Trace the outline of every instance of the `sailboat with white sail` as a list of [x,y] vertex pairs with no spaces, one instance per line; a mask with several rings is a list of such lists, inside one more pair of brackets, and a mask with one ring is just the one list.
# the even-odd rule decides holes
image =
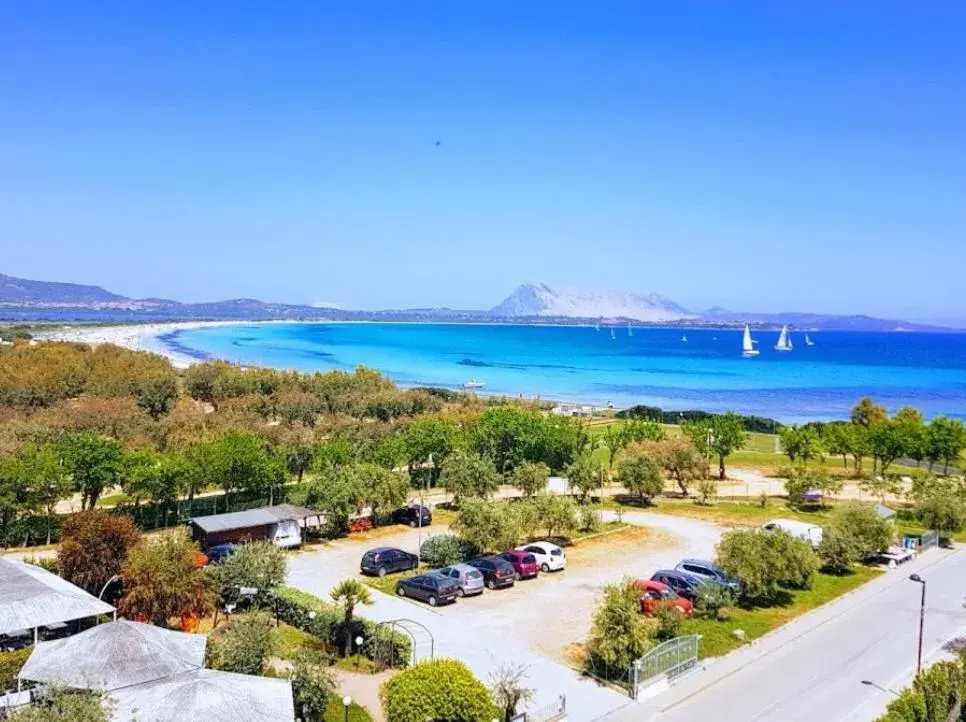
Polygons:
[[633,336],[633,331],[632,327],[630,323],[628,323],[627,328],[628,336],[631,337]]
[[805,345],[808,346],[813,346],[814,342],[810,339],[809,335],[806,332],[805,337]]
[[742,349],[742,357],[749,358],[759,356],[760,351],[754,347],[757,342],[752,339],[749,325],[746,324],[743,334]]
[[616,340],[616,335],[613,327],[611,327],[610,330],[610,334],[611,340]]
[[789,352],[793,350],[793,346],[788,333],[788,327],[786,325],[782,327],[778,341],[774,347],[776,351],[783,352]]
[[683,335],[682,336],[681,340],[683,343],[687,343],[688,340],[686,334],[685,334]]
[[595,330],[599,332],[600,330],[600,321],[598,318],[595,323]]

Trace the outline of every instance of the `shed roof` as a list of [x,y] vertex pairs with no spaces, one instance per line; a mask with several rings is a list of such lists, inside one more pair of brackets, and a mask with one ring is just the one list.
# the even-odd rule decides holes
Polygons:
[[320,516],[321,512],[288,504],[279,505],[236,512],[204,516],[194,518],[190,521],[207,533],[225,531],[270,525],[285,521],[300,521],[309,517]]
[[291,686],[288,680],[251,676],[206,669],[198,669],[166,679],[118,690],[112,693],[116,703],[112,719],[119,722],[136,719],[140,722],[195,722],[200,719],[209,722],[293,722],[295,718]]
[[34,628],[114,612],[114,607],[97,599],[83,590],[43,568],[10,559],[0,558],[0,635],[15,631]]
[[73,689],[109,691],[165,678],[203,667],[207,638],[203,635],[173,631],[134,621],[121,620],[97,626],[79,634],[61,640],[39,643],[18,675],[20,679],[46,683]]

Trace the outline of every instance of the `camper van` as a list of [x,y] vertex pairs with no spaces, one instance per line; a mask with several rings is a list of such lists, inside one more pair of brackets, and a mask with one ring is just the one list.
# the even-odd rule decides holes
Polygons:
[[820,526],[794,520],[780,519],[776,519],[766,523],[760,528],[772,531],[779,530],[810,543],[814,547],[818,547],[822,540],[823,532]]

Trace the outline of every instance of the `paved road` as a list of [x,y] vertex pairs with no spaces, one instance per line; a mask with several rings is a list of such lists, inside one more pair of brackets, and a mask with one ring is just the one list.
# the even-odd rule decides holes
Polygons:
[[717,722],[787,722],[820,720],[834,722],[867,722],[882,714],[892,695],[861,682],[867,679],[885,688],[899,689],[909,683],[915,671],[920,593],[920,586],[908,580],[909,573],[920,573],[928,582],[924,649],[927,662],[943,655],[942,645],[952,638],[966,634],[966,548],[953,551],[933,551],[838,600],[792,622],[775,633],[692,674],[669,691],[649,701],[605,717],[610,722],[650,719],[672,722],[713,719]]
[[[625,522],[660,529],[671,543],[660,546],[627,547],[560,574],[541,575],[540,579],[520,583],[517,588],[483,594],[483,598],[459,601],[456,605],[434,609],[422,604],[375,592],[375,604],[359,609],[358,613],[376,621],[412,619],[428,627],[435,640],[435,656],[461,659],[484,681],[501,663],[512,662],[527,666],[528,683],[536,689],[533,709],[548,704],[562,694],[566,696],[570,722],[587,722],[633,703],[627,695],[596,684],[561,662],[559,638],[580,642],[589,627],[593,606],[602,585],[628,574],[643,575],[686,556],[710,555],[721,529],[703,522],[666,515],[631,512],[624,514]],[[378,544],[347,539],[295,556],[290,563],[289,584],[326,599],[331,588],[344,578],[358,575],[358,561],[364,549]],[[415,531],[404,531],[382,539],[378,543],[414,549],[416,545]],[[431,527],[434,533],[444,531],[439,527]]]

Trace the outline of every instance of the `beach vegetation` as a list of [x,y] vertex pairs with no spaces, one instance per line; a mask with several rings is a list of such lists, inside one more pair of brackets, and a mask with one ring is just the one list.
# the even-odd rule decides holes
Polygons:
[[660,466],[654,456],[642,450],[632,454],[627,454],[620,459],[618,470],[618,478],[622,486],[627,489],[629,493],[638,497],[641,504],[649,503],[651,499],[661,493],[664,487]]
[[62,541],[57,552],[57,567],[61,577],[98,597],[107,582],[121,571],[130,551],[140,540],[140,535],[130,516],[115,515],[101,510],[93,509],[71,514],[64,520]]
[[480,498],[485,499],[493,495],[499,487],[501,479],[490,458],[471,451],[457,451],[449,458],[443,471],[440,482],[452,496],[456,505],[469,498]]

